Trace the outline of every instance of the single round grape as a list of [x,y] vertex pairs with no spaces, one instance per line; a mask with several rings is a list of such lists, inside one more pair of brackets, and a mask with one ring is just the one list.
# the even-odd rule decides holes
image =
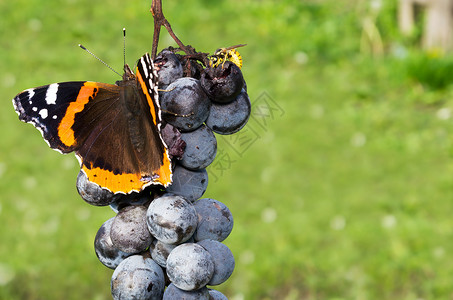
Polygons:
[[198,199],[194,204],[198,219],[197,229],[194,234],[195,241],[199,241],[207,239],[215,240],[221,242],[226,239],[231,232],[234,224],[233,217],[227,206],[221,202],[210,198]]
[[206,121],[206,125],[210,128],[216,133],[221,134],[232,134],[237,132],[244,127],[248,120],[250,116],[251,112],[251,103],[247,94],[244,90],[243,92],[239,94],[235,100],[229,103],[225,104],[219,104],[213,103],[211,106],[210,113]]
[[211,279],[214,273],[214,263],[211,254],[200,245],[193,243],[187,243],[178,246],[171,252],[167,259],[166,272],[171,282],[177,287],[182,290],[191,291],[199,289],[206,285]]
[[162,110],[163,119],[177,128],[182,132],[195,130],[208,118],[211,102],[202,88],[201,89],[200,81],[193,78],[183,77],[173,82],[167,87],[167,91],[163,92],[160,102]]
[[208,175],[206,169],[194,170],[189,170],[179,165],[176,165],[173,174],[173,180],[172,185],[167,188],[167,191],[174,194],[179,195],[192,202],[199,198],[203,195],[207,188],[208,184]]
[[116,217],[115,217],[112,225],[110,234],[113,245],[116,248],[127,253],[138,253],[147,249],[150,245],[153,239],[146,224],[146,217],[147,207],[138,205],[140,206],[128,206],[120,210]]
[[186,300],[210,300],[210,295],[208,290],[205,286],[200,289],[192,291],[185,291],[178,288],[172,283],[166,288],[166,289],[163,296],[163,300],[173,300],[177,299]]
[[162,267],[164,268],[166,267],[166,263],[168,256],[171,252],[178,245],[171,244],[167,244],[162,242],[157,239],[155,239],[152,243],[150,247],[150,253],[153,260]]
[[234,257],[230,249],[225,245],[220,242],[212,240],[203,240],[197,243],[210,253],[213,259],[214,265],[214,272],[213,276],[207,285],[217,285],[221,284],[227,280],[231,275],[233,271],[235,266],[235,262]]
[[137,206],[141,205],[144,206],[148,206],[152,199],[151,198],[149,194],[150,193],[143,192],[141,193],[132,193],[127,195],[123,195],[118,199],[110,204],[110,208],[117,214],[120,210],[127,206]]
[[163,296],[165,285],[165,278],[161,267],[150,258],[139,255],[133,255],[123,260],[114,271],[111,280],[111,292],[114,300],[145,299],[151,299],[160,300]]
[[115,194],[106,189],[102,188],[97,184],[89,181],[85,173],[81,170],[78,175],[76,184],[77,190],[82,199],[88,203],[95,206],[105,206],[110,204],[124,196],[125,195]]
[[189,239],[193,234],[197,225],[197,218],[195,210],[192,204],[181,196],[168,194],[161,197],[154,199],[149,206],[146,217],[148,228],[152,235],[157,239],[167,244],[179,244]]
[[[177,245],[171,244],[167,244],[155,239],[152,243],[150,247],[150,253],[153,260],[161,266],[161,267],[166,268],[166,263],[168,256],[171,252]],[[193,243],[194,241],[193,237],[192,237],[184,243]]]
[[171,83],[178,79],[183,77],[183,68],[178,58],[172,51],[164,49],[159,53],[154,62],[154,65],[157,71],[158,76],[159,88],[164,89]]
[[228,299],[225,295],[218,291],[213,289],[208,289],[209,294],[210,298],[208,299],[213,300],[228,300]]
[[182,140],[186,143],[185,151],[180,162],[185,168],[193,170],[197,170],[205,168],[212,163],[215,158],[217,149],[217,142],[216,138],[214,134],[210,128],[203,124],[197,129],[191,132],[183,133],[181,136]]
[[113,269],[115,269],[119,264],[119,263],[132,254],[121,251],[114,247],[110,237],[110,231],[114,218],[114,216],[102,224],[95,237],[94,246],[96,255],[101,263],[107,267]]
[[210,67],[206,68],[202,74],[200,81],[201,81],[201,85],[212,101],[219,103],[227,103],[233,101],[241,91],[243,87],[244,81],[240,68],[230,61],[228,61],[214,68]]

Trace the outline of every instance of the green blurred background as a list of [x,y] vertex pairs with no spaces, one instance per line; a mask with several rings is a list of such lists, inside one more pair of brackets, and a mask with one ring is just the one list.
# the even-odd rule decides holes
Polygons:
[[[244,61],[243,71],[253,105],[252,117],[245,129],[235,136],[219,138],[219,155],[209,170],[210,184],[205,195],[227,203],[236,219],[233,232],[225,242],[232,250],[236,259],[236,268],[231,278],[218,288],[232,299],[453,299],[453,247],[453,175],[451,111],[453,107],[453,58],[438,51],[419,51],[421,23],[410,37],[402,37],[397,30],[397,2],[388,0],[370,2],[365,0],[261,1],[242,0],[218,1],[192,1],[164,1],[164,11],[179,39],[200,51],[212,53],[216,48],[245,43],[246,47],[239,49]],[[114,83],[119,77],[77,47],[81,42],[121,73],[123,59],[122,28],[127,27],[127,61],[132,65],[143,53],[151,50],[152,18],[149,12],[150,1],[0,0],[0,53],[1,71],[0,131],[0,299],[110,299],[110,271],[98,262],[93,249],[93,239],[101,224],[114,215],[110,208],[91,207],[79,198],[75,186],[78,165],[73,155],[63,156],[49,149],[35,128],[19,122],[10,100],[23,89],[60,81],[89,80]],[[163,30],[159,47],[176,45]],[[380,33],[370,39],[368,32]],[[364,26],[366,16],[372,23]]]

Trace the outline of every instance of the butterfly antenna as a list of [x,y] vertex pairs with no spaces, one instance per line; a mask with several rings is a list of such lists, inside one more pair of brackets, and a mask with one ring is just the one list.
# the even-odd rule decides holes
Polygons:
[[123,55],[124,65],[126,65],[126,30],[127,29],[123,28]]
[[108,64],[98,57],[93,53],[85,47],[83,45],[79,44],[78,46],[82,49],[89,53],[91,55],[106,66],[121,77],[123,76],[111,67]]

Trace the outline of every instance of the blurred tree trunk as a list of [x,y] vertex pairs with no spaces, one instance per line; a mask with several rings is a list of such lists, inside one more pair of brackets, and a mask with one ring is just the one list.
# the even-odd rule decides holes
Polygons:
[[452,18],[453,12],[453,0],[431,0],[428,5],[423,41],[423,45],[425,49],[441,48],[445,51],[452,51],[453,33],[453,22]]
[[400,30],[403,34],[408,35],[413,31],[414,25],[414,4],[424,5],[426,15],[424,27],[423,39],[422,44],[425,49],[431,49],[435,48],[447,51],[453,50],[453,0],[399,0],[399,26]]
[[399,30],[405,35],[410,35],[414,27],[414,4],[412,0],[399,0],[398,18]]

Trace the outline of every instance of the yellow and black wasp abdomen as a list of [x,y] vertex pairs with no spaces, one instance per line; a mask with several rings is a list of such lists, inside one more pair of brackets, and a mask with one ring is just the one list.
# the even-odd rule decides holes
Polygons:
[[235,49],[239,47],[245,46],[245,44],[240,44],[238,45],[233,46],[226,48],[220,48],[215,51],[213,55],[210,56],[209,65],[212,67],[216,67],[222,64],[222,68],[223,66],[226,61],[230,61],[236,65],[240,68],[242,68],[242,58],[238,51]]
[[242,66],[242,58],[238,51],[235,49],[230,49],[232,50],[228,50],[226,57],[227,57],[226,60],[230,61],[237,65],[241,70]]

